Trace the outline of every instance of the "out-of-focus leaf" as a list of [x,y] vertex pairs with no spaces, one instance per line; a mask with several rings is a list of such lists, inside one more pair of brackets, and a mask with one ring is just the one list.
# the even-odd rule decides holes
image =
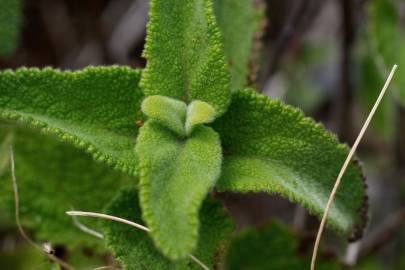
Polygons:
[[[295,235],[287,228],[278,223],[273,223],[260,229],[247,228],[234,238],[230,245],[226,261],[226,270],[233,270],[297,270],[308,269],[310,264],[310,259],[309,254],[300,254],[299,249],[299,237]],[[344,269],[332,260],[328,260],[320,257],[317,264],[317,269],[322,270],[333,270]]]
[[[116,194],[123,182],[128,182],[127,176],[113,170],[103,164],[94,162],[90,156],[65,143],[60,143],[56,139],[44,136],[23,127],[10,126],[3,123],[0,127],[0,140],[11,131],[14,135],[12,143],[15,157],[16,175],[19,190],[20,204],[20,214],[23,225],[27,230],[31,230],[38,241],[49,241],[52,245],[62,244],[71,248],[81,245],[88,246],[94,246],[103,242],[98,239],[83,232],[74,224],[72,218],[66,215],[66,211],[74,209],[101,212],[105,206]],[[10,220],[14,220],[14,206],[11,175],[9,169],[0,179],[0,208],[6,211]],[[79,220],[91,228],[97,228],[97,221],[86,219]]]
[[9,55],[13,53],[18,44],[20,27],[21,27],[21,0],[0,0],[0,57]]
[[[372,55],[363,55],[361,61],[361,70],[359,98],[365,116],[370,111],[376,100],[379,94],[384,81],[384,79],[375,62]],[[382,101],[375,115],[374,115],[372,128],[387,140],[391,140],[394,130],[395,104],[392,99],[392,96],[387,96]]]
[[[367,38],[372,50],[370,54],[374,57],[374,61],[381,63],[379,69],[382,77],[386,77],[389,71],[394,64],[398,64],[402,69],[405,65],[405,32],[401,24],[399,16],[400,9],[399,7],[402,1],[388,0],[375,0],[370,3],[368,9],[368,21],[369,19]],[[397,92],[395,96],[405,106],[405,76],[395,76],[392,84],[396,86]]]
[[264,9],[255,4],[253,0],[214,0],[214,11],[221,34],[221,36],[224,48],[224,53],[227,59],[231,74],[231,87],[232,91],[240,90],[246,86],[251,67],[250,66],[252,58],[252,54],[255,49],[256,43],[256,35],[260,34],[262,23],[264,19]]
[[15,248],[15,249],[7,251],[0,251],[0,264],[2,269],[19,270],[35,269],[38,270],[53,270],[52,265],[42,253],[35,249],[30,246],[23,245]]

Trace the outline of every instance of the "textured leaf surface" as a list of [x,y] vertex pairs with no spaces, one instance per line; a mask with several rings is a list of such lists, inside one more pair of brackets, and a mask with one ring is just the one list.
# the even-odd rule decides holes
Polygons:
[[[188,258],[179,261],[173,262],[163,256],[155,247],[151,239],[147,233],[125,225],[109,221],[104,222],[104,234],[108,245],[114,252],[116,257],[128,270],[147,269],[156,269],[163,270],[176,269],[180,270],[189,269],[202,269],[196,263]],[[193,255],[200,259],[201,261],[212,269],[221,255],[221,248],[227,241],[233,227],[230,220],[219,203],[211,200],[206,200],[202,207],[200,214],[200,218],[202,222],[200,230],[200,239],[197,248],[193,251]],[[118,216],[142,224],[140,207],[137,203],[138,201],[137,192],[132,189],[126,189],[114,200],[108,208],[107,212],[112,215]]]
[[[88,155],[68,144],[59,142],[54,139],[40,135],[37,131],[28,130],[22,127],[11,126],[2,124],[0,128],[0,141],[4,139],[4,135],[13,132],[13,145],[15,158],[16,174],[19,189],[20,201],[20,214],[24,227],[34,232],[34,236],[41,241],[48,241],[54,245],[62,244],[72,248],[79,245],[91,246],[102,242],[94,237],[80,231],[74,224],[72,218],[66,215],[65,211],[76,209],[100,212],[104,207],[116,194],[123,182],[128,182],[127,177],[99,163],[94,162]],[[0,179],[0,209],[5,209],[10,219],[14,221],[14,206],[11,176],[9,169]],[[97,228],[97,223],[88,219],[80,219],[81,222],[93,228]]]
[[259,33],[263,17],[263,11],[254,6],[254,0],[214,0],[214,12],[216,16],[224,48],[224,53],[228,62],[231,74],[231,91],[240,90],[246,85],[250,70],[250,60],[252,60],[252,54],[255,48],[255,35]]
[[214,108],[210,105],[208,103],[197,100],[191,102],[188,107],[187,110],[187,115],[185,125],[186,135],[190,135],[195,128],[195,127],[203,124],[207,124],[213,122],[215,119],[215,112]]
[[175,132],[179,135],[184,136],[185,134],[185,128],[184,124],[186,119],[187,106],[184,102],[174,99],[163,96],[158,96],[156,95],[147,97],[142,103],[142,112],[146,114],[150,118],[154,119],[164,126],[170,129]]
[[22,68],[15,72],[8,70],[0,72],[0,118],[18,120],[39,128],[45,133],[57,135],[61,139],[77,146],[92,154],[95,159],[103,161],[114,167],[134,175],[137,165],[134,149],[137,132],[136,120],[140,110],[140,105],[143,95],[138,85],[140,77],[140,71],[124,67],[89,67],[82,71],[74,72],[67,71],[63,72],[48,68],[43,70]]
[[[273,193],[279,193],[294,202],[300,203],[315,215],[321,216],[338,173],[348,152],[348,148],[344,145],[338,143],[337,139],[309,118],[304,117],[301,111],[277,101],[271,101],[268,97],[258,94],[251,90],[235,92],[229,111],[213,125],[220,134],[224,150],[224,161],[222,169],[222,174],[217,186],[222,191],[228,190],[237,192],[262,191]],[[329,224],[338,230],[356,237],[363,227],[365,222],[365,187],[360,168],[355,163],[351,163],[346,172],[329,215]]]
[[7,56],[11,54],[15,49],[17,45],[21,21],[21,0],[0,0],[0,56]]
[[151,230],[151,234],[157,246],[166,255],[173,259],[183,258],[196,247],[198,236],[198,213],[200,206],[208,191],[212,188],[220,173],[222,155],[219,137],[211,128],[202,126],[196,128],[192,135],[186,139],[181,140],[173,133],[154,121],[149,120],[141,129],[137,142],[136,150],[140,163],[140,196],[144,219]]
[[[310,259],[309,254],[304,254],[300,248],[299,238],[291,232],[288,228],[277,223],[273,223],[268,226],[259,229],[249,228],[246,229],[232,240],[227,256],[226,270],[279,270],[283,269],[290,270],[297,270],[308,269],[310,264]],[[317,269],[327,270],[344,269],[336,263],[330,260],[324,259],[320,257],[317,263]]]
[[230,88],[230,75],[225,63],[220,42],[220,36],[215,21],[210,0],[180,0],[176,1],[158,0],[152,0],[150,10],[150,21],[147,28],[147,36],[144,55],[147,60],[146,68],[143,73],[141,83],[146,95],[161,95],[183,100],[188,103],[195,99],[205,101],[214,107],[218,115],[222,114],[229,104]]

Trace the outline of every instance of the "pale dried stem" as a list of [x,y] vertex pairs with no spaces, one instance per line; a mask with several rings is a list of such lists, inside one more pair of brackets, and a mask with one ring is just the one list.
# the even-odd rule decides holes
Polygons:
[[15,166],[13,150],[11,146],[10,147],[10,156],[11,166],[12,180],[14,197],[15,211],[15,218],[17,227],[21,235],[30,245],[44,254],[48,257],[48,259],[58,264],[62,267],[67,270],[75,270],[75,268],[53,255],[48,252],[42,247],[33,241],[25,232],[22,226],[20,221],[19,204],[19,196],[17,183],[15,171]]
[[[72,216],[81,216],[98,218],[115,221],[118,222],[131,226],[144,231],[146,232],[150,232],[150,229],[144,226],[134,222],[125,219],[110,215],[98,213],[91,212],[77,211],[67,211],[66,214]],[[206,270],[210,270],[208,267],[197,258],[191,254],[188,255],[188,256],[203,269]]]
[[70,216],[78,216],[91,217],[104,219],[119,222],[136,228],[142,230],[146,232],[150,232],[150,229],[144,226],[134,222],[121,218],[110,215],[92,212],[78,211],[67,211],[66,214]]
[[368,127],[370,122],[376,111],[390,83],[397,68],[397,65],[394,65],[380,93],[364,124],[343,165],[339,173],[334,186],[327,202],[317,235],[313,251],[311,262],[311,270],[315,270],[316,259],[319,246],[320,242],[324,229],[329,211],[342,178],[356,150],[365,132]]
[[97,238],[102,239],[104,238],[104,235],[101,233],[88,227],[80,222],[76,216],[72,216],[73,221],[75,226],[83,232],[84,232]]
[[107,269],[114,270],[119,270],[123,269],[121,267],[111,266],[101,266],[103,267],[99,267],[92,269],[95,270],[109,270]]

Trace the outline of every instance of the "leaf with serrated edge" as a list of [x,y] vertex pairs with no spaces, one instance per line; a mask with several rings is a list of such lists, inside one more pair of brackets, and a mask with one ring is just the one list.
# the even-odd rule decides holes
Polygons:
[[167,256],[173,259],[183,258],[196,247],[198,236],[198,211],[203,200],[214,185],[220,174],[222,155],[219,137],[210,127],[200,126],[195,129],[191,136],[185,139],[178,139],[177,135],[152,120],[148,120],[141,129],[137,141],[136,152],[139,158],[140,166],[140,198],[144,219],[151,230],[151,234],[157,246]]
[[214,107],[217,115],[223,114],[229,104],[230,94],[230,76],[223,57],[219,34],[212,11],[212,5],[210,0],[179,0],[175,1],[159,0],[151,0],[150,19],[147,29],[147,35],[144,56],[147,60],[146,68],[142,75],[141,85],[146,95],[161,95],[183,100],[187,103],[197,99],[208,103]]
[[21,0],[0,0],[0,56],[8,56],[14,52],[17,46],[18,40],[21,23]]
[[[38,241],[48,241],[53,245],[63,245],[71,250],[76,247],[95,247],[103,244],[100,240],[81,231],[74,223],[72,217],[65,215],[66,211],[74,209],[84,209],[98,212],[102,211],[104,206],[115,196],[122,183],[130,182],[127,176],[108,167],[104,164],[96,163],[88,155],[66,143],[60,142],[54,138],[43,136],[37,131],[18,126],[5,124],[0,122],[0,142],[11,132],[13,134],[12,141],[20,203],[20,215],[23,226],[32,233]],[[7,166],[7,170],[0,179],[0,211],[4,210],[10,220],[14,220],[14,202],[10,169]],[[97,221],[89,219],[79,219],[82,223],[97,230]],[[10,155],[7,148],[6,156]]]
[[[143,269],[177,270],[191,269],[200,270],[201,267],[188,258],[175,262],[171,261],[162,255],[155,247],[151,239],[146,232],[138,230],[127,225],[105,220],[103,223],[103,232],[108,246],[114,253],[116,257],[128,270]],[[232,223],[219,203],[208,198],[203,204],[200,213],[200,218],[202,221],[200,231],[200,239],[197,247],[192,254],[200,260],[211,269],[214,269],[216,263],[220,260],[221,246],[226,245],[233,228]],[[136,190],[128,188],[123,190],[119,196],[110,204],[107,210],[108,214],[120,217],[137,223],[142,224],[140,206],[137,204],[138,198]]]
[[115,168],[133,175],[136,174],[137,160],[134,151],[134,147],[137,134],[136,118],[140,113],[140,107],[143,95],[138,85],[140,77],[140,71],[124,67],[113,66],[111,67],[90,67],[78,72],[64,71],[64,72],[48,68],[41,70],[34,68],[22,68],[16,71],[7,70],[0,73],[0,118],[20,121],[41,129],[44,133],[57,136],[62,140],[70,143],[92,154],[93,158],[105,162]]
[[224,53],[229,64],[229,68],[231,73],[232,91],[241,90],[246,85],[250,70],[250,60],[252,60],[252,53],[255,49],[255,35],[259,33],[263,18],[264,20],[263,10],[255,6],[254,0],[213,0],[214,12],[216,16],[221,35],[221,39],[223,43]]
[[[218,189],[222,191],[247,192],[255,192],[266,191],[272,193],[278,193],[294,202],[300,203],[312,213],[321,217],[338,173],[348,153],[348,147],[338,143],[337,139],[320,125],[315,123],[312,119],[304,117],[302,112],[292,107],[270,99],[251,90],[235,92],[228,112],[214,123],[215,130],[220,134],[224,150],[224,159],[221,177],[217,184]],[[367,209],[367,199],[365,193],[365,185],[361,171],[356,162],[351,162],[343,178],[328,218],[328,224],[332,227],[353,237],[358,237],[365,224],[365,217]]]

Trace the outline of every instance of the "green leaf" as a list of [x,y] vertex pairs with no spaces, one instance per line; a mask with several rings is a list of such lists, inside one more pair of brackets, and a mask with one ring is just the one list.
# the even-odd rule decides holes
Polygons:
[[[310,254],[305,254],[302,249],[306,250],[306,248],[300,248],[300,244],[298,235],[294,235],[292,231],[287,227],[275,222],[267,226],[259,229],[249,228],[245,229],[237,236],[232,240],[227,256],[226,269],[231,270],[242,270],[246,269],[253,270],[279,270],[283,269],[290,270],[300,270],[309,268],[310,262]],[[317,269],[327,270],[344,269],[332,260],[320,257],[317,263]],[[312,242],[311,245],[308,250],[312,247]]]
[[[405,33],[399,16],[401,1],[385,0],[373,0],[368,6],[369,21],[367,30],[367,45],[371,47],[371,52],[367,52],[374,57],[375,62],[379,64],[379,69],[382,74],[381,77],[385,78],[394,64],[398,64],[399,67],[405,67]],[[405,76],[396,76],[393,80],[392,84],[396,88],[394,97],[398,99],[405,106]]]
[[400,22],[397,10],[392,0],[375,0],[368,5],[369,18],[368,31],[372,44],[388,66],[389,67],[397,62],[399,53],[401,53],[401,43],[403,38],[400,27]]
[[188,103],[194,100],[204,101],[212,105],[218,115],[223,114],[229,104],[230,96],[230,76],[222,52],[219,32],[215,23],[210,0],[180,0],[176,1],[158,0],[152,0],[150,10],[150,21],[147,28],[147,35],[144,56],[147,60],[146,68],[142,75],[141,85],[146,95],[162,95],[182,100]]
[[22,68],[14,72],[10,70],[0,72],[0,118],[20,121],[41,129],[44,133],[57,136],[62,140],[70,143],[88,152],[97,160],[103,161],[116,168],[133,175],[136,174],[137,164],[134,148],[137,131],[136,121],[140,111],[141,102],[143,95],[138,85],[140,77],[140,71],[124,67],[90,67],[81,71],[73,72],[67,71],[63,72],[48,68],[41,70],[34,68]]
[[19,243],[14,250],[8,250],[3,248],[0,252],[0,264],[3,269],[22,270],[30,269],[34,268],[37,270],[48,270],[52,269],[52,262],[46,261],[46,257],[40,252],[36,249],[26,245],[22,245]]
[[255,55],[257,48],[257,38],[260,34],[262,22],[264,18],[264,9],[256,7],[253,0],[214,0],[214,12],[216,16],[224,48],[224,53],[228,62],[231,74],[231,87],[232,91],[240,90],[246,86],[247,80],[251,69],[250,65]]
[[157,247],[167,256],[173,259],[183,258],[196,247],[198,236],[198,212],[201,204],[208,192],[214,185],[220,173],[222,155],[219,137],[211,128],[203,126],[196,128],[191,136],[186,139],[180,139],[172,132],[163,127],[153,120],[148,120],[141,129],[137,141],[136,152],[140,161],[140,196],[144,219],[151,230],[151,234]]
[[18,44],[20,26],[21,24],[21,0],[0,0],[0,56],[8,56],[13,53]]
[[[116,257],[128,270],[143,269],[157,269],[162,270],[177,269],[181,270],[188,269],[202,269],[196,263],[188,258],[174,262],[164,257],[155,247],[152,241],[146,232],[138,230],[127,225],[109,221],[104,221],[104,233],[108,248],[113,250]],[[193,252],[194,257],[195,256],[211,269],[213,269],[221,255],[221,247],[226,244],[233,227],[230,220],[219,203],[211,200],[206,200],[200,212],[200,217],[202,221],[200,232],[200,239],[197,247]],[[123,218],[142,224],[140,207],[136,202],[138,201],[137,192],[132,189],[125,189],[121,193],[109,206],[106,213]]]
[[[326,203],[340,169],[348,153],[348,147],[338,143],[337,139],[329,133],[320,125],[315,123],[312,119],[304,117],[301,111],[277,101],[271,101],[268,97],[258,94],[252,90],[235,92],[229,111],[214,123],[214,128],[220,134],[223,145],[224,157],[221,177],[217,184],[219,191],[250,192],[266,191],[272,193],[278,193],[292,201],[301,204],[318,217],[322,216]],[[365,224],[366,206],[365,186],[361,170],[356,163],[352,161],[345,174],[328,217],[328,221],[331,226],[339,231],[349,234],[354,238],[359,236]]]
[[210,105],[208,103],[197,100],[191,102],[188,107],[187,110],[187,116],[185,126],[185,130],[187,135],[190,135],[196,126],[210,123],[215,120],[215,112],[214,108]]
[[[359,99],[364,119],[372,108],[373,105],[379,94],[384,81],[384,79],[375,62],[371,54],[365,53],[361,57],[361,71],[359,85]],[[395,105],[393,97],[389,96],[384,98],[381,103],[373,118],[373,123],[370,128],[377,132],[387,143],[393,138],[395,123],[394,124],[395,116]]]
[[[20,204],[20,216],[24,227],[33,232],[36,239],[40,241],[48,241],[53,245],[61,244],[70,248],[81,246],[95,246],[102,242],[98,239],[83,232],[74,224],[73,219],[65,214],[66,211],[74,209],[100,212],[104,207],[116,194],[122,183],[128,182],[128,177],[102,164],[94,162],[88,155],[68,144],[59,142],[54,139],[40,135],[38,132],[21,127],[12,126],[1,123],[0,128],[0,142],[9,132],[13,132],[13,145],[15,160],[16,176],[19,190]],[[0,211],[5,210],[10,220],[14,220],[14,206],[11,175],[9,168],[0,179]],[[97,229],[97,224],[94,220],[82,219],[80,221],[91,228]]]
[[187,106],[184,102],[163,96],[154,95],[156,96],[150,96],[145,99],[142,104],[142,112],[146,114],[150,118],[152,118],[159,122],[162,125],[170,129],[178,134],[178,135],[183,136],[185,135],[185,129],[184,124],[186,120]]

